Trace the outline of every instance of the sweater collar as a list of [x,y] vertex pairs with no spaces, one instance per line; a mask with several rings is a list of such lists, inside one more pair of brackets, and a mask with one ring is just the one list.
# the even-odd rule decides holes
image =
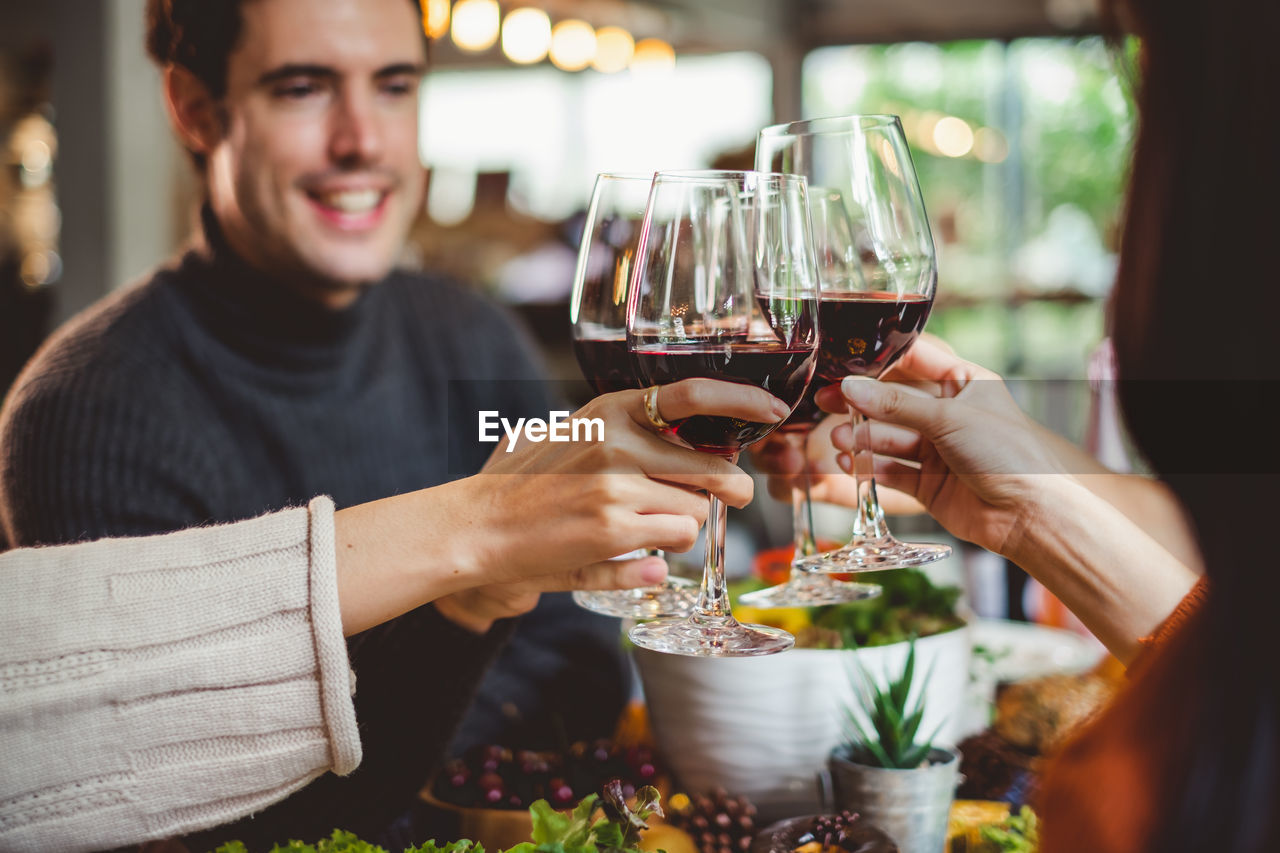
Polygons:
[[335,310],[310,299],[278,277],[263,272],[249,265],[230,247],[214,214],[207,204],[201,210],[202,234],[182,260],[180,280],[203,324],[226,345],[266,367],[321,368],[335,366],[370,321],[380,288],[376,285],[365,289],[350,306]]

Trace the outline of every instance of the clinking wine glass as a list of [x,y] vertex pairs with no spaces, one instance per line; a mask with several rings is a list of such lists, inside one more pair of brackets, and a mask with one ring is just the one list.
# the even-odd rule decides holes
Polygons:
[[[653,180],[629,295],[628,345],[644,384],[664,385],[696,376],[761,387],[793,408],[801,401],[813,370],[818,337],[817,308],[818,286],[804,180],[796,176],[748,172],[711,171],[657,174]],[[754,656],[784,651],[792,646],[795,638],[779,629],[740,623],[732,616],[724,575],[725,506],[713,495],[710,499],[702,586],[692,612],[687,619],[666,619],[636,625],[629,634],[636,646],[662,652],[701,656]],[[697,450],[735,459],[740,450],[770,434],[779,424],[697,414],[671,423],[676,436]]]
[[[626,341],[627,290],[653,175],[603,173],[597,176],[585,219],[570,303],[570,316],[574,351],[586,381],[597,394],[641,388]],[[626,590],[575,591],[572,598],[579,606],[606,615],[637,619],[687,615],[693,606],[697,584],[684,578],[669,576],[662,584]]]
[[[852,227],[847,250],[860,262],[861,276],[822,282],[820,317],[822,336],[815,381],[820,386],[839,382],[847,375],[876,379],[908,349],[925,325],[936,291],[936,256],[919,185],[899,118],[885,114],[817,119],[764,128],[757,139],[756,166],[798,174],[840,196]],[[804,558],[798,564],[803,569],[825,572],[860,572],[928,564],[951,554],[949,545],[901,542],[890,534],[876,494],[873,456],[861,413],[850,414],[857,439],[853,468],[859,499],[851,542],[836,551]]]
[[[800,485],[792,490],[793,532],[794,545],[791,570],[785,583],[739,595],[739,603],[761,608],[825,606],[867,599],[880,595],[879,585],[837,580],[827,573],[801,569],[800,561],[819,553],[813,522],[810,475],[807,464],[800,474]],[[856,286],[861,283],[861,265],[853,249],[852,228],[839,193],[820,187],[809,186],[808,190],[816,260],[820,281],[838,285]],[[808,439],[825,414],[818,408],[813,396],[819,386],[812,382],[801,403],[779,429],[807,461]]]

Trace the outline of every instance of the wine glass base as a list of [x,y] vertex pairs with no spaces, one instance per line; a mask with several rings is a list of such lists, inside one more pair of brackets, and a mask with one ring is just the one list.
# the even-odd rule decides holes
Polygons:
[[947,545],[932,543],[902,543],[889,534],[876,539],[855,540],[838,550],[797,560],[796,565],[806,571],[828,573],[867,572],[925,565],[951,556],[952,548]]
[[658,652],[701,657],[746,657],[767,655],[789,650],[796,640],[790,633],[776,628],[740,623],[729,617],[722,620],[694,621],[690,619],[667,619],[635,625],[629,633],[630,640],[637,646]]
[[879,585],[834,580],[821,573],[806,573],[793,577],[783,584],[742,594],[738,599],[741,604],[762,609],[788,607],[810,607],[839,604],[869,599],[879,596],[882,590]]
[[571,593],[574,602],[585,609],[604,615],[624,618],[639,619],[686,616],[691,612],[698,593],[699,585],[694,581],[675,576],[669,576],[663,583],[649,587],[621,590],[588,591],[578,590]]

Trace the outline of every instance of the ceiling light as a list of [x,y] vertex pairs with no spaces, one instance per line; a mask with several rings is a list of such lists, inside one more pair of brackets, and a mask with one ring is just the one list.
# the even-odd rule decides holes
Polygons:
[[566,71],[578,71],[588,66],[596,55],[596,35],[592,27],[584,21],[572,19],[559,22],[553,29],[550,56],[552,63]]
[[667,71],[673,68],[675,63],[675,54],[671,45],[661,39],[653,38],[645,38],[636,43],[631,65],[632,71],[644,73],[660,71]]
[[551,43],[551,25],[548,15],[540,9],[529,7],[512,10],[506,17],[502,25],[501,41],[503,52],[509,60],[518,64],[531,64],[539,62],[546,57]]
[[433,39],[441,37],[449,31],[450,23],[450,0],[425,0],[422,5],[423,11],[423,28],[427,37]]
[[453,8],[451,33],[453,40],[461,50],[472,52],[479,52],[489,49],[498,39],[500,24],[500,15],[498,3],[494,0],[462,0]]
[[634,55],[635,49],[634,39],[628,31],[620,27],[606,26],[596,31],[596,54],[591,66],[602,73],[615,73],[628,67]]
[[581,70],[587,67],[595,57],[595,32],[585,20],[569,19],[558,23],[552,31],[552,64],[562,70]]

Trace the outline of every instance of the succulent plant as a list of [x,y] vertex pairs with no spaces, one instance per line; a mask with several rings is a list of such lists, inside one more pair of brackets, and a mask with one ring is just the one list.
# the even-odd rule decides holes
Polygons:
[[[855,653],[851,670],[854,691],[870,724],[869,732],[852,708],[845,708],[846,730],[850,757],[863,764],[890,769],[908,769],[920,766],[929,755],[937,730],[927,737],[919,738],[919,730],[924,714],[924,689],[919,690],[914,706],[908,706],[915,676],[915,637],[910,640],[906,662],[902,672],[896,679],[886,675],[886,685],[882,687],[873,680]],[[931,669],[922,680],[927,683]]]

